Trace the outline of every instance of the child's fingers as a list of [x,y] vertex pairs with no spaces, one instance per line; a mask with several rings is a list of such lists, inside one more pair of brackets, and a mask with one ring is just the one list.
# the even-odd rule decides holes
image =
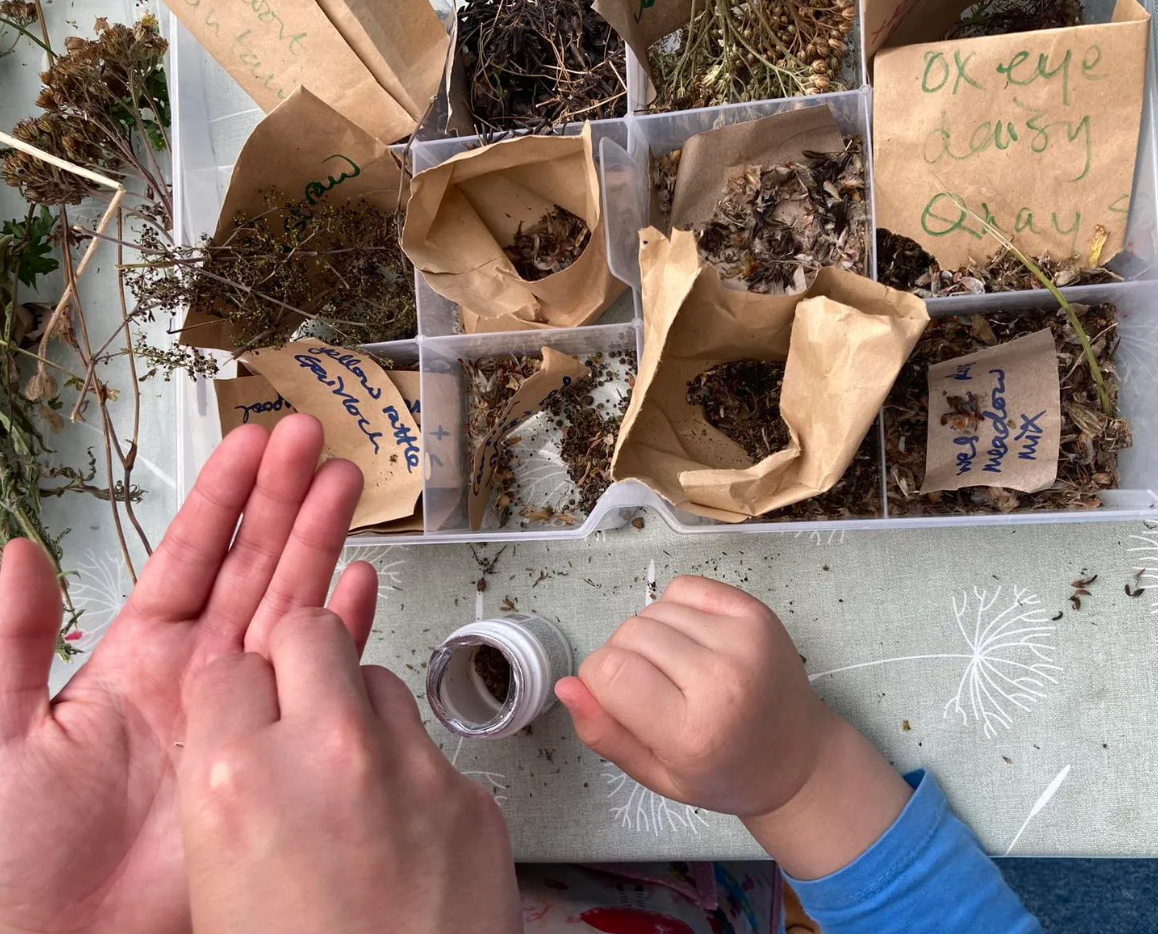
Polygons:
[[663,593],[660,601],[681,604],[704,613],[735,617],[749,617],[755,613],[765,616],[773,615],[767,606],[749,594],[730,585],[700,577],[688,576],[679,576],[670,583]]
[[639,615],[646,618],[658,621],[683,635],[701,646],[703,651],[715,651],[722,647],[734,646],[736,642],[735,634],[735,621],[728,618],[710,615],[688,606],[673,602],[659,601],[643,609]]
[[657,776],[654,758],[650,750],[605,711],[579,677],[567,677],[556,683],[555,694],[568,710],[580,740],[596,754],[612,762],[644,784],[651,784]]
[[686,692],[694,681],[701,677],[705,667],[711,663],[712,652],[677,628],[647,613],[628,619],[612,636],[606,644],[638,654],[650,662],[666,676],[682,691]]
[[673,681],[650,661],[637,653],[608,644],[583,660],[579,670],[579,678],[605,711],[645,745],[652,746],[653,741],[679,735],[685,724],[686,702],[683,694]]

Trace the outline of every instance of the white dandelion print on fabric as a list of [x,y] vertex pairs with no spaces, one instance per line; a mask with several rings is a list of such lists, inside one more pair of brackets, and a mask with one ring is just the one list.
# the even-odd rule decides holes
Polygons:
[[1153,593],[1153,599],[1149,600],[1150,614],[1158,614],[1158,528],[1154,528],[1151,523],[1147,523],[1145,534],[1133,534],[1129,536],[1130,545],[1127,549],[1127,553],[1134,556],[1135,581],[1127,585],[1127,593],[1143,590],[1148,591],[1147,598]]
[[65,640],[81,652],[90,653],[126,603],[133,586],[120,553],[109,553],[102,557],[88,549],[76,564],[68,578],[69,595],[74,605],[81,613],[77,626],[65,636]]
[[358,546],[344,548],[338,560],[332,580],[332,586],[336,584],[342,573],[351,565],[360,561],[368,562],[376,569],[378,577],[378,596],[380,600],[385,599],[391,591],[401,591],[402,570],[405,565],[406,549],[402,546],[390,545],[381,547],[373,546]]
[[611,764],[607,763],[609,770],[601,773],[607,789],[607,798],[611,803],[609,812],[616,826],[629,832],[650,833],[660,837],[665,834],[698,833],[701,827],[707,827],[708,823],[697,808],[677,802],[651,791]]
[[1048,695],[1048,689],[1056,684],[1063,668],[1056,664],[1055,627],[1049,610],[1041,606],[1041,598],[1018,586],[1008,591],[1000,586],[992,591],[975,587],[952,597],[956,628],[968,651],[923,653],[868,661],[809,674],[811,682],[859,669],[928,660],[966,661],[956,690],[944,706],[944,716],[957,718],[965,726],[971,721],[982,725],[985,737],[994,738],[1000,729],[1011,729],[1016,711],[1029,711]]

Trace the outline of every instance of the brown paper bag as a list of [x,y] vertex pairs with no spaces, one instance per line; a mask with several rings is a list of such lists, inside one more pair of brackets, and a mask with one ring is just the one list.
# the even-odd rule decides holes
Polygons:
[[256,424],[270,431],[283,418],[295,411],[294,406],[277,391],[269,382],[259,375],[253,375],[227,379],[217,379],[212,381],[216,396],[222,436],[243,424]]
[[647,74],[652,77],[648,52],[652,44],[688,24],[694,9],[698,12],[706,8],[702,2],[698,4],[691,0],[596,0],[592,8],[601,15],[630,47]]
[[[654,227],[642,233],[641,265],[645,329],[644,352],[631,401],[620,432],[611,470],[614,480],[639,479],[681,510],[727,522],[737,522],[807,499],[831,488],[842,477],[929,317],[921,300],[839,269],[823,268],[807,292],[790,296],[771,296],[725,289],[714,267],[700,262],[693,233],[675,229],[669,242]],[[687,382],[717,364],[743,359],[786,360],[780,411],[792,438],[787,448],[753,464],[741,446],[704,421],[702,409],[686,402]]]
[[[1133,0],[1118,0],[1112,23],[938,42],[966,2],[865,0],[865,19],[870,51],[887,41],[874,60],[874,177],[877,226],[916,240],[947,269],[995,254],[1002,246],[986,229],[983,220],[1005,231],[1027,255],[1067,259],[1076,253],[1092,264],[1109,259],[1124,247],[1144,88],[1149,15]],[[1092,251],[1105,232],[1105,244]]]
[[349,459],[361,469],[366,482],[351,525],[351,530],[401,520],[412,520],[423,485],[421,433],[401,393],[384,371],[364,353],[331,346],[316,340],[296,341],[276,350],[268,349],[244,355],[243,361],[267,380],[300,411],[320,419],[325,430],[325,455]]
[[390,0],[389,4],[378,0],[315,0],[334,26],[381,86],[409,115],[416,123],[420,122],[438,91],[447,59],[450,38],[428,0]]
[[[267,0],[164,0],[190,32],[268,113],[290,97],[295,88],[304,85],[363,131],[389,143],[410,135],[416,127],[416,118],[381,85],[316,0],[280,0],[275,5]],[[422,0],[409,0],[407,14],[414,17]],[[425,37],[425,33],[414,29],[413,38]],[[445,32],[440,47],[445,55]],[[415,48],[412,61],[421,57]]]
[[673,196],[670,223],[672,227],[687,229],[710,218],[726,189],[728,179],[733,171],[749,165],[768,167],[805,159],[805,152],[841,152],[844,148],[844,140],[831,109],[826,106],[811,106],[698,134],[688,139],[682,148]]
[[[324,200],[339,203],[361,198],[389,215],[404,203],[408,191],[397,158],[385,144],[364,132],[309,91],[301,87],[254,129],[237,159],[213,239],[216,244],[225,241],[234,228],[234,218],[241,212],[252,218],[267,209],[263,193],[272,188],[291,198],[296,196],[310,204]],[[235,350],[230,324],[209,308],[191,307],[181,331],[181,342],[194,347]]]
[[[524,136],[463,153],[413,178],[402,247],[434,291],[459,304],[466,333],[588,325],[597,318],[626,288],[608,269],[598,172],[593,155],[590,126],[577,136]],[[580,257],[567,269],[537,281],[524,281],[502,249],[512,244],[519,227],[533,225],[557,205],[584,219],[592,234]]]
[[973,486],[994,486],[1030,493],[1050,488],[1057,476],[1062,423],[1057,351],[1051,329],[1047,329],[932,366],[928,371],[929,409],[925,480],[919,492],[950,491]]
[[546,347],[542,349],[542,366],[524,382],[506,404],[494,430],[481,440],[472,455],[468,504],[468,516],[471,530],[480,529],[490,497],[500,450],[509,434],[543,407],[558,390],[587,375],[589,370],[574,357]]

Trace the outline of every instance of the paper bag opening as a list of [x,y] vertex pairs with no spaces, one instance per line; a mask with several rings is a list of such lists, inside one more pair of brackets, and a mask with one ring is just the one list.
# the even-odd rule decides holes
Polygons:
[[[414,177],[403,236],[403,249],[434,291],[459,305],[466,333],[581,326],[595,321],[627,287],[610,273],[607,258],[605,220],[602,215],[599,176],[593,153],[590,124],[577,136],[519,137],[462,153]],[[583,220],[591,234],[582,255],[562,271],[531,282],[521,277],[505,251],[521,228],[534,225],[559,206]]]
[[[612,464],[613,479],[639,479],[681,510],[727,522],[740,522],[830,490],[851,463],[896,375],[929,320],[922,300],[839,269],[823,269],[807,292],[790,296],[771,296],[726,290],[713,268],[699,261],[693,234],[676,229],[669,240],[653,228],[641,233],[645,331],[644,356]],[[746,359],[786,361],[779,409],[792,438],[787,447],[754,464],[740,446],[707,423],[702,410],[686,401],[687,383],[716,364]]]

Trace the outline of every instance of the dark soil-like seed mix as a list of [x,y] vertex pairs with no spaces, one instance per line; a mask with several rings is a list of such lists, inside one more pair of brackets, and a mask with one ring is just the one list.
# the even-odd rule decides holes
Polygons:
[[[701,406],[709,423],[740,444],[755,463],[785,447],[790,440],[787,426],[780,417],[779,402],[785,364],[765,361],[739,361],[718,366],[698,376],[689,383],[687,399],[690,404]],[[831,489],[817,496],[755,518],[751,521],[817,520],[874,517],[881,514],[881,470],[877,428],[874,423],[843,476]]]
[[720,364],[697,376],[687,384],[687,403],[703,408],[705,420],[743,448],[755,463],[788,446],[790,440],[789,429],[780,414],[780,400],[785,368],[784,362],[742,360]]
[[536,281],[564,270],[573,264],[582,254],[590,239],[590,230],[583,219],[557,205],[532,226],[525,229],[520,224],[513,245],[504,248],[505,253],[523,280]]
[[1021,32],[1077,26],[1084,22],[1083,9],[1079,0],[981,0],[969,7],[946,33],[945,39],[949,40],[1002,35]]
[[[845,150],[835,153],[805,153],[806,160],[768,167],[750,166],[729,176],[724,195],[707,221],[694,227],[701,259],[715,266],[726,283],[752,292],[781,295],[804,292],[822,267],[834,266],[867,275],[868,214],[865,193],[865,169],[861,136],[847,137]],[[660,206],[669,205],[679,158],[671,154],[655,162]]]
[[596,402],[592,392],[615,381],[625,368],[632,383],[637,367],[637,359],[634,350],[611,354],[618,366],[609,366],[602,353],[595,355],[583,361],[590,371],[589,376],[574,383],[559,393],[548,403],[547,412],[556,419],[556,425],[562,429],[561,457],[567,465],[569,475],[580,491],[578,499],[568,504],[578,512],[588,515],[611,483],[610,466],[619,430],[630,400],[630,386],[615,403]]
[[[1002,249],[989,260],[969,263],[955,270],[942,270],[934,258],[914,240],[879,228],[876,232],[878,281],[893,288],[911,292],[923,298],[1040,289],[1045,288],[1034,274],[1008,250]],[[1054,260],[1047,256],[1033,260],[1058,287],[1088,285],[1120,281],[1126,276],[1137,276],[1142,270],[1132,254],[1122,253],[1105,266],[1088,267],[1076,256],[1064,261]]]
[[[522,527],[550,522],[573,525],[589,513],[610,484],[610,463],[619,429],[629,401],[638,362],[634,350],[595,354],[583,360],[591,374],[556,393],[547,403],[540,417],[548,420],[561,434],[559,453],[579,493],[560,504],[523,501],[516,472],[520,462],[510,446],[521,438],[519,427],[499,446],[493,492],[500,527],[505,527],[514,515],[519,517]],[[524,381],[540,369],[540,358],[508,356],[472,362],[460,361],[468,377],[468,439],[472,449],[494,428],[503,407]],[[626,378],[627,388],[609,399],[605,388]]]
[[476,132],[489,140],[494,134],[514,130],[545,132],[568,123],[625,116],[626,112],[625,43],[593,9],[590,0],[468,0],[459,13],[459,50],[466,75],[469,103]]
[[472,661],[473,666],[489,693],[501,704],[505,702],[509,694],[511,675],[510,663],[500,650],[490,645],[480,645],[474,651]]
[[[1117,310],[1111,303],[1088,307],[1074,306],[1089,338],[1105,382],[1115,417],[1103,415],[1096,386],[1078,339],[1063,310],[1044,312],[1004,312],[984,316],[939,318],[932,321],[906,363],[888,397],[884,408],[889,512],[891,516],[976,514],[1058,510],[1081,510],[1099,508],[1098,492],[1116,488],[1119,482],[1118,456],[1131,445],[1130,422],[1117,416],[1119,382],[1113,358],[1117,347]],[[924,479],[928,421],[928,367],[1036,332],[1046,326],[1053,331],[1061,381],[1062,437],[1057,479],[1050,489],[1033,494],[993,487],[975,487],[920,495],[918,491]],[[967,408],[956,417],[969,418]]]

